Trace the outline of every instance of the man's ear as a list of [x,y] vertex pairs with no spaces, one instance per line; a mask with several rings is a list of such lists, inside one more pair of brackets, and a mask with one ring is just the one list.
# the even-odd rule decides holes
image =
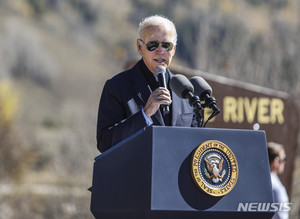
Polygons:
[[138,39],[137,42],[137,49],[140,55],[142,55],[142,46],[139,41]]
[[176,44],[173,49],[173,55],[175,55],[176,49]]

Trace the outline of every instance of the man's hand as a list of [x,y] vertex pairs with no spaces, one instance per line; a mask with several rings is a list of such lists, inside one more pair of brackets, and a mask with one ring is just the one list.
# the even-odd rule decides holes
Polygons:
[[172,102],[169,90],[163,87],[160,87],[155,90],[155,91],[151,93],[148,99],[144,108],[144,111],[147,117],[149,118],[156,113],[156,112],[159,108],[161,104],[168,105]]

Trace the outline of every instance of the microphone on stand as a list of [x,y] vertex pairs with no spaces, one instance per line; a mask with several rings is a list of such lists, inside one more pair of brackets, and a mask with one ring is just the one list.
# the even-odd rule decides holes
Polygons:
[[174,91],[176,95],[182,98],[190,100],[189,101],[189,103],[194,109],[195,114],[198,116],[200,123],[199,122],[200,127],[202,126],[203,116],[203,108],[200,102],[200,98],[196,95],[194,95],[194,88],[190,81],[183,75],[178,74],[174,76],[173,76],[170,81],[170,86],[172,90],[173,91]]
[[194,87],[195,91],[195,94],[199,96],[202,101],[204,101],[203,107],[205,108],[207,107],[212,109],[213,111],[212,113],[204,124],[203,127],[205,127],[209,120],[210,120],[214,117],[220,113],[220,109],[218,108],[216,104],[217,102],[215,98],[211,96],[212,92],[212,88],[210,86],[202,77],[198,76],[195,76],[191,78],[190,81]]
[[199,96],[202,101],[205,101],[205,104],[203,104],[204,109],[206,107],[210,108],[214,111],[215,115],[214,116],[220,113],[220,109],[216,106],[216,102],[217,103],[215,98],[211,96],[212,92],[212,88],[211,87],[202,77],[198,76],[195,76],[190,79],[191,84],[194,86],[194,93],[198,96]]

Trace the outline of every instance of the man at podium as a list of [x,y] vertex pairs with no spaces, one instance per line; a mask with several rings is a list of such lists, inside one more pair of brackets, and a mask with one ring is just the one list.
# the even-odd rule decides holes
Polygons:
[[[97,146],[101,153],[147,126],[153,125],[162,126],[176,126],[197,127],[198,123],[191,107],[186,99],[182,99],[170,90],[168,82],[173,75],[168,68],[176,51],[177,33],[174,23],[165,17],[156,15],[145,18],[139,24],[137,43],[137,49],[142,58],[130,69],[120,73],[110,79],[105,83],[100,101],[98,113],[97,134]],[[157,66],[162,66],[166,69],[164,75],[165,87],[161,86],[160,80],[158,78]]]

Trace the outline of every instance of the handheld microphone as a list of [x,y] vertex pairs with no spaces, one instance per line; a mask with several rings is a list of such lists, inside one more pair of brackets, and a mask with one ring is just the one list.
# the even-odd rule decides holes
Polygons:
[[[165,77],[166,72],[166,68],[163,66],[160,65],[155,68],[155,72],[157,76],[159,85],[159,87],[162,87],[167,88],[166,79],[166,75]],[[170,110],[168,105],[162,105],[163,112],[165,113],[169,113]]]
[[194,88],[195,94],[199,96],[202,101],[205,101],[205,105],[204,103],[203,107],[208,107],[212,109],[215,113],[216,116],[220,111],[220,110],[216,105],[216,99],[213,97],[211,97],[212,93],[212,89],[211,87],[202,77],[198,76],[195,76],[190,79],[191,84],[195,87]]

